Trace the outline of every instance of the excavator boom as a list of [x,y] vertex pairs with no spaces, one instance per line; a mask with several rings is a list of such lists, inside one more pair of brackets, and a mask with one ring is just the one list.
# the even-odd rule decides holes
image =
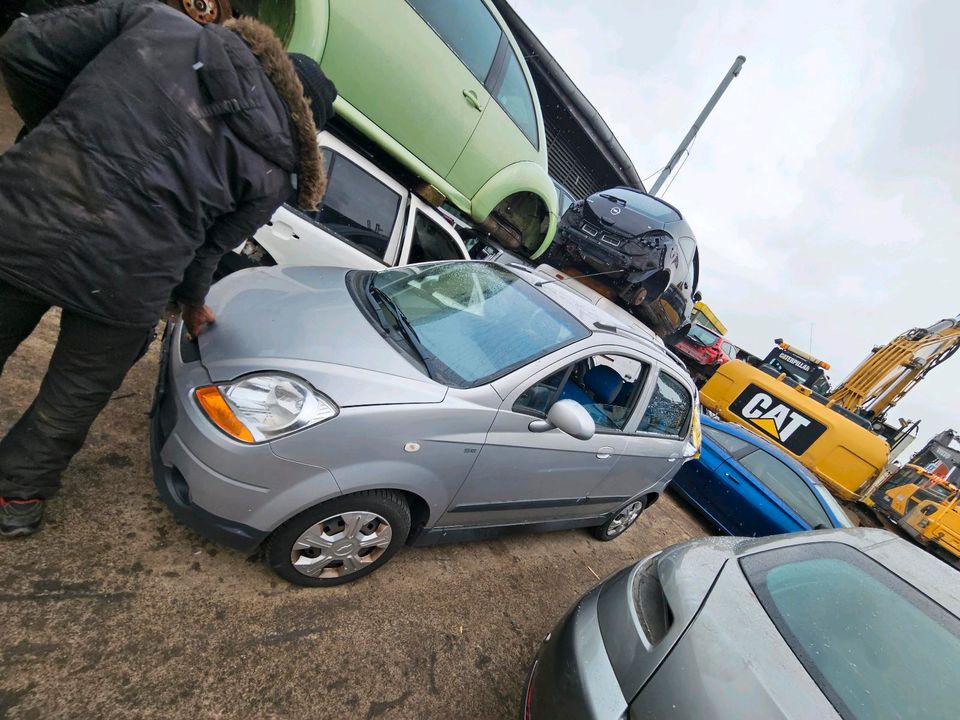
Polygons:
[[945,319],[926,328],[917,328],[902,334],[886,345],[875,349],[840,385],[828,398],[831,403],[871,420],[883,420],[887,411],[892,407],[935,367],[949,358],[960,348],[960,315],[952,319]]

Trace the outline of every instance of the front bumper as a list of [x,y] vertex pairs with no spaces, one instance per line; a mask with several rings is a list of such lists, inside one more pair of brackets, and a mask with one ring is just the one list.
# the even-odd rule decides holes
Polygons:
[[168,348],[175,333],[167,332],[161,351],[160,369],[151,416],[150,431],[151,462],[155,484],[160,497],[178,521],[200,535],[221,544],[246,553],[253,553],[270,533],[213,514],[192,501],[189,485],[178,468],[164,463],[160,453],[173,433],[178,417],[178,409],[174,398],[169,391],[170,353]]
[[239,550],[252,552],[281,524],[304,510],[342,493],[328,469],[286,459],[275,453],[271,442],[249,445],[236,441],[214,427],[194,400],[193,390],[212,381],[195,347],[181,341],[181,330],[179,326],[164,339],[156,398],[151,418],[151,450],[155,484],[161,497],[179,521],[201,535]]

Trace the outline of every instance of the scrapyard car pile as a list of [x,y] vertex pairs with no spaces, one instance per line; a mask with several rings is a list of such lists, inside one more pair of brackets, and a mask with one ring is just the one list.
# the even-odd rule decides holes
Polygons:
[[180,326],[168,337],[153,425],[155,477],[161,495],[177,517],[201,533],[249,552],[265,544],[268,562],[284,578],[302,585],[331,585],[359,578],[386,562],[409,538],[421,544],[486,536],[508,526],[548,529],[592,527],[598,539],[614,539],[631,525],[699,446],[698,395],[691,379],[653,334],[633,331],[544,274],[480,262],[443,262],[373,272],[338,268],[276,267],[237,272],[216,285],[209,300],[218,318],[216,329],[191,342]]

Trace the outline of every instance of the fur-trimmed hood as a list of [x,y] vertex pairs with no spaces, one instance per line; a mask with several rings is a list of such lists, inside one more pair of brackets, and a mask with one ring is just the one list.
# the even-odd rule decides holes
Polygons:
[[[228,20],[224,29],[218,26],[205,26],[203,35],[209,34],[214,37],[202,38],[198,48],[198,60],[202,64],[198,71],[215,107],[222,107],[224,119],[250,146],[281,167],[298,176],[298,203],[302,209],[314,210],[325,192],[326,180],[322,159],[316,141],[317,129],[311,109],[295,70],[280,41],[267,25],[248,17]],[[257,57],[262,74],[254,72],[243,56],[249,57],[248,49]],[[263,74],[267,77],[280,103],[262,86]]]

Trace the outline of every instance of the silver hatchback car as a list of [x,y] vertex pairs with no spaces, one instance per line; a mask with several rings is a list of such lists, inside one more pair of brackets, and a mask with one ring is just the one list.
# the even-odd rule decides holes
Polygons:
[[421,545],[483,537],[510,527],[544,530],[591,526],[599,539],[611,540],[627,529],[699,447],[698,396],[690,377],[654,335],[627,328],[554,279],[531,270],[478,262],[444,262],[375,271],[309,267],[275,267],[239,272],[216,284],[208,300],[219,318],[214,328],[193,342],[179,325],[166,338],[152,424],[154,472],[158,490],[177,518],[201,534],[250,553],[264,545],[267,561],[281,577],[301,585],[333,585],[359,578],[386,562],[406,541]]

